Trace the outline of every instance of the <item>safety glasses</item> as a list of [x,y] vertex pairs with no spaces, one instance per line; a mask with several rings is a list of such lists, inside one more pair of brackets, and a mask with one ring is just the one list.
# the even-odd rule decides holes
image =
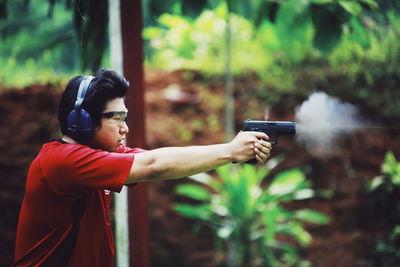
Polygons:
[[127,112],[123,111],[116,111],[112,112],[102,113],[102,117],[105,118],[112,119],[116,121],[123,122],[127,120]]

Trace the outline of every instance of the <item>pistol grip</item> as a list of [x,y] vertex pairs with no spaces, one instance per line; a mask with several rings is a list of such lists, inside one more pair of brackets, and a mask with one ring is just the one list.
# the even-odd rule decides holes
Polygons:
[[[256,164],[258,163],[256,159],[254,158],[250,160],[243,163],[250,164]],[[275,137],[275,141],[267,141],[272,145],[274,145],[278,143],[278,140],[276,135]],[[233,165],[234,164],[238,163],[236,161],[232,161]]]

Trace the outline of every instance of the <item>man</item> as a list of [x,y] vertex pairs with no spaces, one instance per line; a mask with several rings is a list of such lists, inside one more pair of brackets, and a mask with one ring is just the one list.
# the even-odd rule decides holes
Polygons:
[[130,84],[121,76],[110,70],[102,69],[95,77],[87,76],[78,76],[71,79],[67,85],[60,102],[59,111],[59,120],[63,137],[46,143],[30,166],[27,177],[25,194],[20,213],[17,233],[14,266],[112,266],[114,262],[114,244],[110,222],[110,191],[119,192],[123,185],[132,184],[144,181],[179,178],[206,171],[231,162],[244,162],[253,158],[262,163],[269,157],[271,147],[265,134],[254,132],[241,132],[229,143],[204,146],[176,147],[168,147],[148,151],[138,148],[130,148],[123,146],[128,129],[126,122],[128,111],[123,101]]

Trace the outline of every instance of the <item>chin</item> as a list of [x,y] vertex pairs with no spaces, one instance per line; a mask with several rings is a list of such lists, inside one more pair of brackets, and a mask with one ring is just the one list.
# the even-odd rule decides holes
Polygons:
[[110,152],[116,152],[121,144],[120,143],[116,143],[112,142],[113,143],[105,143],[101,146],[103,150]]
[[111,146],[106,148],[103,150],[110,152],[116,152],[118,150],[118,146]]
[[96,146],[93,148],[98,149],[109,152],[113,152],[117,151],[118,147],[119,146],[111,145],[103,145],[99,146]]
[[120,143],[117,144],[113,146],[113,151],[110,152],[114,152],[118,151],[118,149],[123,145]]

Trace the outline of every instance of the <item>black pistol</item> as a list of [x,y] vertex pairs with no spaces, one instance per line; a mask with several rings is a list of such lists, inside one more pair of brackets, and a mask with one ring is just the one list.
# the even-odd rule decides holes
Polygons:
[[[295,122],[285,121],[263,121],[245,120],[243,126],[242,131],[250,131],[263,132],[267,134],[270,138],[271,141],[268,141],[272,144],[277,144],[278,142],[278,136],[287,135],[295,135],[296,133],[296,124]],[[273,138],[276,140],[272,141],[272,139]]]

